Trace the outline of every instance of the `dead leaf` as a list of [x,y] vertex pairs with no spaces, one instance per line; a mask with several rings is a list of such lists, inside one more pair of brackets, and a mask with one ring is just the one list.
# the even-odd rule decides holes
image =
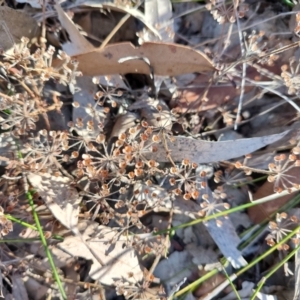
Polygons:
[[57,177],[46,173],[42,175],[37,174],[29,173],[28,178],[33,187],[37,191],[44,201],[46,205],[52,213],[55,218],[64,226],[73,231],[77,230],[78,217],[79,209],[79,204],[81,200],[76,189],[70,186],[70,179],[66,177]]
[[[184,251],[178,252],[174,252],[166,259],[160,261],[153,274],[154,276],[159,278],[165,285],[167,294],[169,294],[173,287],[180,282],[186,277],[186,278],[190,276],[194,267],[195,267],[191,261],[191,256],[188,251]],[[191,263],[186,264],[190,261]]]
[[[146,24],[150,24],[154,26],[159,32],[161,40],[165,42],[173,42],[174,38],[174,20],[172,17],[172,5],[170,0],[145,0],[145,14]],[[154,41],[158,38],[148,30],[144,28],[143,32],[139,35],[141,40],[139,43],[141,44],[146,41]]]
[[220,268],[221,267],[221,263],[219,260],[219,256],[216,251],[215,251],[211,248],[204,248],[206,247],[196,245],[196,243],[192,243],[188,245],[187,244],[186,249],[190,254],[193,258],[192,260],[195,265],[197,265],[198,269],[201,270],[210,271],[216,268]]
[[293,300],[299,300],[300,298],[300,251],[297,251],[295,255],[295,273],[294,271],[295,277],[295,284],[294,295]]
[[[221,273],[218,273],[213,276],[209,278],[198,287],[194,292],[194,294],[197,298],[198,299],[202,299],[202,297],[208,294],[214,290],[216,286],[220,285],[226,279],[225,275]],[[205,276],[207,273],[207,271],[201,270],[200,269],[198,276],[199,277]],[[229,293],[227,292],[231,291],[231,287],[227,287],[222,291],[225,293]]]
[[[134,191],[139,191],[139,193],[135,196],[136,200],[140,203],[147,202],[147,205],[154,208],[154,211],[163,210],[170,210],[172,207],[172,198],[168,192],[163,188],[158,186],[148,186],[142,182],[138,182],[134,184]],[[149,197],[147,196],[148,192],[151,195],[156,194],[156,197]]]
[[[258,224],[265,219],[274,212],[281,208],[282,206],[290,200],[295,197],[295,193],[291,193],[270,201],[257,205],[248,208],[248,213],[249,217],[254,224]],[[254,201],[270,195],[274,193],[274,183],[266,181],[256,192],[253,196]],[[285,175],[292,176],[290,177],[300,179],[300,167],[294,167],[286,172]]]
[[[240,250],[238,250],[238,246],[241,241],[230,219],[224,217],[220,217],[217,219],[221,225],[216,224],[216,220],[210,220],[204,223],[210,235],[215,242],[222,253],[235,269],[242,267],[247,265],[247,261],[244,259]],[[208,206],[215,206],[215,200],[212,192],[208,186],[206,194],[207,193],[209,197],[209,201]],[[201,181],[200,173],[201,167],[196,168],[196,180]],[[202,200],[202,197],[203,196],[199,195],[197,200],[199,204]],[[200,183],[198,184],[200,189],[201,189]],[[214,208],[211,209],[214,211]]]
[[[223,83],[225,84],[219,83],[214,84],[207,90],[207,89],[211,76],[204,74],[200,74],[189,83],[189,86],[180,84],[180,78],[178,82],[181,86],[173,96],[170,102],[170,107],[181,113],[206,111],[220,106],[233,100],[234,98],[239,96],[241,92],[240,88],[235,87],[231,82]],[[269,80],[269,78],[261,74],[253,67],[249,66],[247,69],[247,78],[254,80]],[[265,69],[275,74],[280,74],[280,62],[274,66],[264,66]],[[248,94],[256,87],[252,84],[244,86],[244,93]],[[241,79],[233,77],[233,82],[239,82]]]
[[[240,139],[232,141],[211,142],[185,137],[178,136],[174,137],[174,142],[167,140],[168,147],[173,161],[182,161],[184,158],[196,163],[206,163],[232,159],[251,153],[269,144],[271,144],[277,141],[286,135],[290,131],[285,131],[285,132],[278,134],[268,136],[245,139]],[[163,145],[158,145],[157,151],[153,153],[146,153],[145,156],[160,162],[165,162],[169,161],[166,151]]]
[[[100,282],[101,284],[112,285],[118,279],[124,277],[131,281],[139,281],[143,279],[143,273],[139,265],[138,259],[133,249],[124,248],[124,244],[128,239],[130,237],[120,236],[118,240],[114,242],[112,242],[116,234],[112,229],[104,226],[100,226],[96,229],[97,237],[89,238],[88,230],[81,235],[85,242],[82,241],[80,237],[76,236],[77,237],[70,236],[65,238],[63,242],[58,244],[59,248],[63,250],[68,257],[82,257],[88,260],[92,260],[93,262],[89,275],[95,280]],[[89,248],[91,248],[105,265],[101,265],[91,252]],[[128,276],[131,272],[134,276]]]
[[116,119],[110,137],[110,139],[114,137],[118,137],[121,134],[127,131],[128,129],[133,127],[136,126],[136,122],[135,121],[140,119],[140,117],[137,113],[131,112],[127,112],[127,113],[119,115]]
[[38,36],[39,30],[38,26],[35,20],[23,11],[12,9],[6,6],[0,6],[0,46],[5,52],[14,46],[14,44],[19,44],[22,37],[26,37],[30,40],[35,37]]
[[[73,19],[74,23],[78,24],[83,31],[82,33],[85,37],[89,37],[92,44],[96,47],[102,46],[102,48],[109,43],[111,44],[114,43],[128,41],[136,41],[136,34],[138,27],[135,19],[129,15],[119,12],[112,10],[96,10],[91,7],[88,13],[80,14],[75,14]],[[84,8],[85,11],[88,8]]]
[[230,220],[223,217],[217,219],[222,222],[221,228],[217,225],[215,220],[209,220],[206,224],[207,229],[210,235],[216,243],[218,247],[222,253],[236,270],[248,264],[246,260],[243,257],[241,253],[237,248],[240,243],[240,240],[235,230],[235,229]]
[[106,2],[107,3],[99,3],[91,1],[84,1],[86,2],[82,3],[84,6],[96,8],[112,10],[128,14],[137,19],[146,25],[152,32],[154,34],[161,39],[159,32],[157,30],[151,23],[147,22],[147,20],[144,14],[135,7],[132,8],[127,6],[123,6],[118,3],[118,4]]
[[27,293],[24,283],[23,278],[24,277],[18,274],[12,274],[10,278],[11,278],[12,282],[13,290],[12,288],[13,299],[16,300],[27,300],[29,299]]
[[25,276],[23,279],[25,285],[29,298],[30,299],[34,300],[38,300],[45,299],[48,291],[49,287],[44,284],[37,282],[39,281],[35,279],[28,276]]
[[[250,299],[253,293],[253,291],[255,284],[251,282],[245,281],[242,284],[242,289],[238,290],[239,297],[240,296],[243,300],[244,298],[248,298]],[[222,300],[233,300],[237,299],[236,291],[231,291],[228,295],[222,298]],[[261,299],[260,297],[259,299]]]
[[121,76],[117,74],[113,74],[115,75],[101,76],[97,76],[93,77],[93,81],[95,84],[99,84],[104,86],[108,86],[114,88],[123,89],[128,91],[129,90]]
[[[70,43],[66,43],[62,45],[64,51],[70,56],[80,53],[85,53],[94,50],[94,46],[87,41],[82,35],[79,31],[74,23],[70,18],[63,10],[60,5],[61,4],[55,4],[55,8],[58,14],[58,17],[60,22],[62,26],[68,33],[71,41]],[[94,74],[97,75],[99,74]]]
[[[76,128],[76,132],[82,136],[84,136],[87,141],[89,137],[95,137],[96,135],[94,131],[91,132],[87,130],[87,122],[92,119],[92,116],[87,113],[88,108],[98,107],[94,111],[100,111],[101,109],[97,106],[95,101],[94,96],[97,91],[97,85],[93,83],[92,77],[86,76],[82,76],[76,79],[76,85],[77,89],[73,96],[74,103],[78,103],[79,107],[73,109],[73,114],[72,119],[75,124],[77,119],[82,119],[84,126],[81,128]],[[100,121],[100,119],[95,120],[95,127]]]
[[159,24],[158,25],[162,24],[166,22],[172,18],[172,5],[170,1],[168,0],[146,0],[145,3],[145,17],[147,21],[148,22],[153,25]]
[[[171,130],[172,126],[172,121],[175,119],[171,113],[169,108],[164,101],[158,99],[154,99],[147,96],[148,95],[143,95],[140,99],[131,105],[128,109],[131,110],[141,110],[141,116],[146,120],[149,125],[154,127],[157,129],[163,128],[167,130]],[[158,106],[160,108],[158,111]]]
[[[173,76],[187,73],[198,72],[212,71],[213,67],[212,62],[201,52],[186,46],[175,44],[170,44],[158,42],[149,42],[145,43],[139,48],[134,47],[131,43],[127,42],[124,43],[120,43],[108,45],[102,50],[96,49],[94,51],[87,53],[75,55],[73,58],[79,61],[79,70],[85,75],[92,76],[116,74],[121,74],[136,73],[149,74],[149,66],[140,60],[129,60],[119,64],[120,59],[128,57],[148,57],[155,74]],[[56,60],[55,65],[59,65],[60,61]],[[87,47],[82,47],[82,51],[86,51]],[[182,57],[186,58],[183,61]],[[73,49],[71,52],[74,53]]]
[[42,8],[42,2],[39,0],[18,0],[15,2],[22,3],[28,3],[30,5],[34,8]]

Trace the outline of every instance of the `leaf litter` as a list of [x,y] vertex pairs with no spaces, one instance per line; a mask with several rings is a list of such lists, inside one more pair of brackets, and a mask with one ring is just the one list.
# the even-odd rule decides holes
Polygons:
[[[258,285],[262,275],[279,261],[283,261],[298,243],[297,234],[286,243],[280,241],[299,224],[299,217],[285,212],[291,202],[296,207],[299,185],[300,147],[298,121],[299,94],[297,48],[290,40],[298,38],[299,15],[291,18],[288,5],[256,7],[249,1],[207,1],[207,5],[193,4],[188,7],[183,3],[172,3],[168,0],[147,0],[144,4],[125,1],[106,2],[82,1],[43,4],[24,0],[24,11],[1,6],[3,17],[1,21],[0,93],[1,159],[4,164],[1,180],[1,236],[8,246],[3,246],[3,265],[11,265],[10,270],[1,267],[1,275],[7,283],[10,275],[14,285],[11,293],[4,284],[1,288],[4,298],[41,299],[61,297],[57,284],[50,273],[49,258],[41,248],[31,214],[33,209],[37,212],[62,284],[69,293],[67,299],[85,298],[88,292],[101,295],[102,299],[180,299],[184,291],[186,299],[235,299],[237,293],[249,300],[255,290],[259,299],[272,298],[275,290],[286,284],[271,276],[262,291]],[[247,252],[240,248],[243,235],[250,226],[267,218],[269,222],[260,223],[262,231],[248,241]],[[254,276],[249,266],[254,256],[262,257],[267,247],[277,247],[279,251],[255,265],[259,275]],[[29,182],[35,208],[29,207],[24,196],[24,180]],[[12,230],[14,221],[27,226],[17,243]],[[284,261],[283,268],[277,271],[278,276],[292,276],[291,261]],[[101,26],[94,31],[92,26],[96,14],[100,24],[109,24],[113,29],[108,35]],[[279,32],[288,32],[289,38],[273,37],[273,26]],[[29,14],[41,22],[42,37],[38,36],[35,23]],[[299,276],[297,258],[294,264],[296,281]],[[224,270],[221,264],[225,260],[230,263]],[[18,148],[23,156],[23,162],[18,159]],[[262,23],[267,32],[253,31],[261,28]],[[292,298],[297,299],[299,293],[296,288]],[[137,27],[127,22],[131,17]],[[268,202],[250,207],[262,200]],[[116,34],[120,31],[126,40]],[[238,124],[238,131],[231,130]],[[230,289],[228,279],[233,281]]]

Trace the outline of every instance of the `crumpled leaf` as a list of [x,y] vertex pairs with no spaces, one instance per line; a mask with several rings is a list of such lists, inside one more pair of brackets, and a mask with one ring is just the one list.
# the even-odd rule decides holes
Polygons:
[[42,175],[32,173],[28,173],[28,178],[33,187],[37,191],[44,201],[46,205],[52,213],[55,218],[63,225],[73,231],[76,231],[78,221],[79,205],[81,200],[76,189],[70,186],[72,181],[66,177],[57,177],[46,173]]
[[[131,281],[140,281],[143,277],[143,273],[140,267],[137,256],[135,254],[134,250],[124,247],[124,245],[129,238],[121,235],[115,242],[116,233],[110,228],[103,226],[99,226],[96,230],[98,236],[93,236],[96,235],[91,233],[88,227],[82,235],[82,239],[78,236],[70,236],[65,238],[63,242],[58,244],[59,249],[63,250],[65,254],[64,255],[69,257],[78,257],[79,256],[93,261],[89,274],[94,280],[98,281],[102,284],[111,285],[118,279],[124,277]],[[132,277],[128,276],[130,272],[134,275]],[[95,253],[91,254],[90,248]],[[100,260],[104,265],[99,264]],[[92,239],[89,235],[93,235]],[[96,254],[97,258],[93,255]]]
[[[182,161],[184,158],[196,163],[206,163],[232,159],[251,153],[267,145],[277,141],[286,135],[290,131],[286,131],[281,133],[268,136],[234,140],[235,141],[226,141],[212,142],[196,139],[185,137],[173,137],[172,142],[167,139],[168,149],[173,160],[174,161]],[[145,154],[146,157],[153,159],[159,162],[165,162],[169,161],[165,147],[159,143],[157,151],[153,153]]]

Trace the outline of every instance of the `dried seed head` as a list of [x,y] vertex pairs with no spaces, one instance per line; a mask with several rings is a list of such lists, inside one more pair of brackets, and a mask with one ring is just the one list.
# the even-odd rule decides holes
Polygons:
[[152,141],[156,143],[159,143],[161,140],[159,136],[157,135],[153,135],[152,137]]
[[177,183],[176,182],[175,178],[170,178],[169,181],[170,185],[173,186]]
[[158,151],[158,148],[156,146],[152,145],[151,148],[151,152],[154,153]]
[[120,135],[119,133],[118,139],[122,141],[125,141],[126,139],[126,134],[125,133],[121,133]]
[[274,177],[276,176],[270,175],[267,177],[268,182],[272,182],[271,183],[275,181],[276,178]]
[[149,137],[147,134],[141,133],[140,135],[140,139],[143,141],[147,141]]
[[274,192],[277,193],[281,193],[283,190],[283,188],[281,187],[274,187]]
[[183,159],[182,161],[182,165],[185,166],[189,166],[190,162],[189,159]]
[[186,200],[190,200],[192,198],[192,194],[190,193],[186,193],[183,195],[183,199]]
[[121,153],[120,149],[114,149],[113,152],[113,156],[117,157],[121,155]]
[[193,191],[191,194],[192,198],[196,200],[196,198],[197,200],[200,194],[199,191]]
[[208,201],[209,199],[209,195],[207,194],[203,194],[202,197],[203,200]]
[[105,142],[105,138],[106,139],[104,134],[100,134],[96,137],[96,141],[98,144],[103,143]]
[[235,166],[238,170],[239,169],[243,166],[241,162],[237,161],[235,164]]
[[145,121],[142,121],[141,123],[142,127],[146,128],[150,125]]
[[125,141],[119,140],[118,139],[115,143],[115,146],[119,148],[119,147],[123,146],[124,142]]
[[134,172],[136,176],[142,176],[143,174],[143,170],[141,169],[135,169]]
[[119,190],[120,194],[126,194],[127,190],[125,187],[121,187]]
[[207,175],[208,174],[204,171],[201,171],[199,175],[200,175],[201,178],[205,178]]
[[292,153],[296,155],[299,155],[300,153],[300,147],[296,146],[298,147],[294,147],[292,150]]
[[224,203],[223,205],[225,209],[230,209],[230,204],[228,203]]
[[128,132],[129,132],[130,135],[132,135],[136,133],[137,132],[137,128],[135,127],[131,127],[133,128],[130,128]]
[[178,169],[175,167],[171,167],[170,169],[170,173],[173,174],[178,174]]
[[136,162],[135,165],[136,168],[143,168],[144,166],[144,162],[140,160]]
[[144,132],[148,137],[153,133],[153,131],[151,127],[148,127]]
[[217,219],[216,222],[217,227],[220,227],[218,228],[222,227],[223,223],[221,220]]
[[132,171],[128,173],[128,177],[131,179],[133,179],[135,176],[134,171],[133,173]]
[[148,179],[145,183],[147,186],[151,186],[152,185],[152,181]]
[[131,154],[133,150],[132,146],[128,145],[127,146],[126,145],[122,151],[124,154]]
[[148,166],[152,168],[157,167],[159,164],[154,160],[149,160],[148,162]]
[[182,193],[181,189],[177,188],[174,190],[173,191],[176,196],[178,196],[182,194]]
[[207,186],[207,182],[201,182],[200,185],[202,189],[205,189]]

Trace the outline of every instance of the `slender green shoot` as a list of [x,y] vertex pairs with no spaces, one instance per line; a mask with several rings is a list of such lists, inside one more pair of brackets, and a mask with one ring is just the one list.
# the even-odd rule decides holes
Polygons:
[[279,248],[277,247],[286,243],[295,235],[299,232],[300,228],[300,226],[298,226],[291,232],[287,235],[279,242],[273,246],[271,248],[261,255],[244,267],[237,272],[236,275],[239,276],[254,266],[258,263],[263,259],[270,255],[273,252]]
[[[239,211],[244,210],[253,206],[274,200],[290,193],[290,192],[286,190],[280,193],[275,193],[268,196],[262,198],[253,202],[248,203],[229,209],[201,218],[199,218],[189,222],[181,224],[182,225],[175,226],[169,229],[159,231],[154,235],[159,235],[164,233],[168,233],[171,230],[177,230],[177,229],[189,227],[197,224],[211,220],[216,219],[219,217],[225,217],[232,213],[238,212]],[[292,192],[298,192],[299,190],[295,188],[292,188]]]
[[225,268],[223,266],[223,272],[229,283],[232,289],[236,295],[236,296],[238,300],[242,300],[237,290],[236,289],[236,288],[231,279],[227,273]]
[[[173,296],[178,297],[187,293],[190,293],[197,289],[198,286],[202,283],[219,273],[221,271],[217,268],[216,268],[212,270],[187,286],[177,292],[177,293]],[[221,259],[222,267],[222,268],[226,268],[228,266],[229,262],[224,258]]]
[[280,262],[269,272],[268,271],[267,275],[262,278],[258,285],[258,286],[255,291],[251,298],[251,300],[254,300],[261,289],[266,281],[268,279],[279,269],[293,257],[297,252],[300,248],[300,244],[292,251]]
[[48,247],[47,241],[43,232],[39,219],[38,215],[35,209],[33,199],[30,191],[29,190],[26,194],[27,198],[32,209],[32,213],[35,221],[36,226],[40,235],[40,238],[45,250],[45,252],[48,258],[50,266],[51,266],[54,278],[58,286],[60,292],[63,299],[67,300],[67,296],[66,295],[61,281],[54,262],[52,255]]
[[251,184],[262,181],[267,179],[267,177],[269,176],[266,175],[262,176],[258,178],[243,182],[242,182],[238,184],[235,184],[231,185],[235,188],[238,188],[246,185]]
[[[38,231],[37,227],[33,225],[21,220],[14,217],[8,214],[5,214],[5,217],[9,220],[15,223],[17,223],[25,227],[33,230]],[[64,239],[62,236],[58,235],[55,235],[51,236],[51,238],[61,241],[65,240]]]
[[290,0],[283,0],[283,3],[288,6],[292,8],[293,8],[295,4]]
[[[64,300],[68,300],[65,292],[54,262],[52,255],[49,249],[47,241],[40,223],[38,214],[37,214],[32,196],[32,192],[28,190],[28,184],[26,176],[23,173],[24,186],[26,197],[27,198],[32,211],[33,216],[36,226],[38,233],[39,231],[40,239],[43,245],[51,267],[52,269],[54,279],[56,282],[61,295]],[[23,160],[22,154],[21,153],[19,149],[18,152],[18,159]]]

